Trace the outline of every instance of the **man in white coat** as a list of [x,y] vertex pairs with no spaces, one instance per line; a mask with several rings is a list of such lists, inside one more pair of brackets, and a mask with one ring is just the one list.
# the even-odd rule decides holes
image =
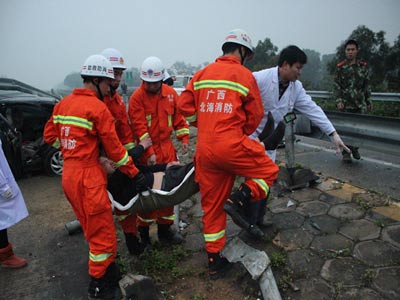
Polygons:
[[7,229],[17,223],[21,220],[28,216],[28,213],[23,196],[15,180],[3,151],[1,139],[0,140],[0,263],[1,267],[12,268],[19,268],[28,264],[26,260],[15,255],[13,252],[12,244],[8,240]]
[[[293,119],[295,110],[304,115],[315,125],[319,127],[321,131],[328,135],[330,139],[336,148],[336,152],[340,154],[344,150],[350,153],[350,150],[344,144],[336,130],[323,111],[312,99],[306,92],[298,79],[307,60],[306,54],[296,46],[292,45],[283,49],[280,54],[277,67],[270,68],[252,73],[255,77],[260,90],[264,107],[264,116],[259,126],[251,136],[255,138],[261,133],[268,119],[268,112],[271,111],[276,126],[280,121]],[[276,155],[276,150],[271,150],[266,152],[274,162]],[[262,221],[263,213],[260,212],[258,220]]]

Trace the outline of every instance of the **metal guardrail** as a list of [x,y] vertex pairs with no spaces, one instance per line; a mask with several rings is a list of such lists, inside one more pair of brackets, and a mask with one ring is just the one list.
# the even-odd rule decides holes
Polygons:
[[[378,93],[372,92],[371,95],[371,99],[374,101],[383,101],[400,102],[400,93]],[[330,98],[332,98],[332,92],[324,91],[307,91],[307,94],[314,98],[316,98],[326,100]]]
[[382,117],[369,115],[330,111],[325,111],[325,113],[336,129],[341,135],[357,137],[362,137],[366,139],[378,141],[389,144],[400,145],[400,119],[396,118]]

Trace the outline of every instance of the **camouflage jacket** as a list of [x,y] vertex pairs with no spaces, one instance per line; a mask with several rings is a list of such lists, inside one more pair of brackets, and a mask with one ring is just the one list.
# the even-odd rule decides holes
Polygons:
[[342,103],[345,105],[345,109],[359,109],[365,111],[366,107],[371,104],[370,99],[371,93],[369,85],[369,71],[367,63],[358,59],[355,64],[351,65],[346,61],[343,61],[337,64],[334,80],[333,96],[337,103]]

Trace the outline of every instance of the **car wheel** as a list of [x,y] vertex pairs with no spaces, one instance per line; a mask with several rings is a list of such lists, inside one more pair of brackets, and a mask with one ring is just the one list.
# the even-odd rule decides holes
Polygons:
[[51,149],[46,155],[44,162],[44,169],[47,175],[54,176],[60,176],[62,175],[63,165],[63,160],[61,151],[56,149]]

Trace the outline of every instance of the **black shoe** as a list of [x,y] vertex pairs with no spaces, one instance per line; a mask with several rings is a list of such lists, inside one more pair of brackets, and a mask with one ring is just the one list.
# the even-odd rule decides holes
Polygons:
[[124,231],[125,239],[125,240],[129,253],[133,255],[139,255],[144,252],[145,246],[144,244],[140,242],[137,236],[132,233],[125,233]]
[[219,252],[217,253],[209,253],[208,251],[208,258],[209,264],[208,262],[209,269],[209,273],[210,279],[215,280],[221,278],[231,269],[232,265],[226,258],[221,256]]
[[352,159],[350,153],[346,152],[348,151],[343,150],[342,153],[342,161],[346,163],[351,163],[352,161]]
[[259,240],[263,239],[265,235],[263,231],[257,226],[259,225],[251,224],[247,230],[248,233],[253,237],[258,240]]
[[174,244],[174,245],[183,243],[184,239],[182,235],[178,232],[174,231],[169,224],[158,224],[158,238],[161,243],[168,244]]
[[354,159],[359,160],[361,157],[358,150],[360,148],[358,147],[353,146],[349,145],[345,145],[351,150],[351,153]]
[[118,282],[120,279],[120,275],[118,267],[115,263],[111,263],[106,272],[101,278],[97,278],[91,277],[91,280],[89,284],[88,293],[88,299],[91,300],[97,299],[108,300],[119,300],[121,296],[120,288],[119,287]]

